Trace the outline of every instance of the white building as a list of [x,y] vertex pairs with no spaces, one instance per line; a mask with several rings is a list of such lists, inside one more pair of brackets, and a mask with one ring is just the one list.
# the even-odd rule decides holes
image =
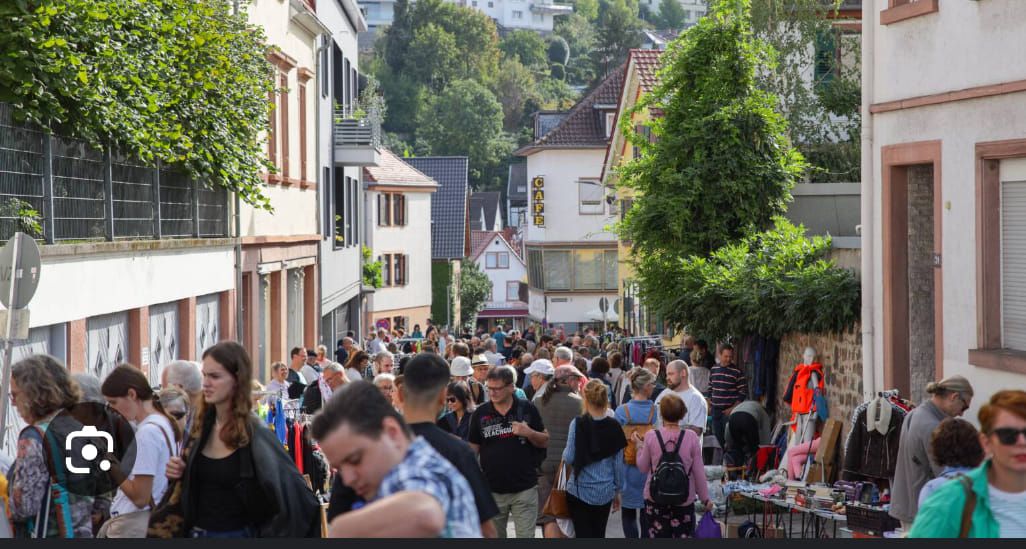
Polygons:
[[[320,282],[320,302],[321,342],[331,349],[349,330],[359,335],[366,330],[362,323],[362,245],[365,239],[362,233],[362,167],[377,162],[381,155],[376,152],[373,128],[352,128],[354,121],[340,119],[336,125],[336,108],[341,110],[343,116],[353,110],[359,93],[357,41],[358,33],[366,31],[367,25],[355,0],[338,0],[317,2],[317,16],[330,31],[320,37],[319,70],[325,76],[318,87],[318,169],[321,175],[320,204],[322,233],[319,246],[322,271]],[[336,143],[336,126],[347,125],[346,130],[338,132],[339,139]]]
[[383,285],[367,298],[366,324],[389,329],[404,327],[409,333],[416,324],[425,328],[431,315],[432,293],[432,215],[432,195],[439,188],[436,182],[385,149],[378,166],[364,168],[365,192],[365,212],[367,244],[372,250],[372,256],[382,263]]
[[492,284],[492,291],[483,309],[477,316],[477,326],[492,330],[496,324],[501,324],[509,328],[525,330],[529,314],[526,296],[522,289],[526,289],[527,279],[527,269],[524,260],[516,249],[507,239],[502,231],[472,231],[471,236],[473,250],[469,260],[476,262],[480,270],[487,275]]
[[531,317],[572,331],[584,325],[598,325],[602,319],[599,303],[604,296],[612,306],[617,296],[618,276],[617,236],[609,230],[617,215],[606,196],[611,194],[601,183],[602,168],[613,125],[625,69],[620,67],[577,105],[552,129],[515,153],[527,157],[528,203],[528,220],[525,238],[530,291],[529,309]]
[[[684,10],[684,29],[677,30],[683,30],[697,24],[698,20],[708,12],[707,0],[678,0],[678,2]],[[640,5],[646,7],[650,13],[654,15],[658,14],[660,8],[661,0],[639,0]]]
[[573,13],[573,7],[568,4],[557,3],[552,0],[451,0],[461,5],[477,9],[492,18],[501,29],[512,30],[520,29],[538,31],[544,33],[553,32],[555,17]]
[[1018,2],[979,2],[863,0],[863,145],[862,149],[863,329],[864,386],[867,393],[895,387],[919,402],[926,382],[959,373],[972,382],[976,394],[966,417],[974,421],[978,410],[996,390],[1023,387],[1026,382],[1026,177],[1026,56],[1012,54],[1026,49],[1026,6]]

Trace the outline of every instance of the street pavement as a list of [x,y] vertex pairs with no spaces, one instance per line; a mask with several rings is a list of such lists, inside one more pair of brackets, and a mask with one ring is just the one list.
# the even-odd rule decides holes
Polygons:
[[[624,538],[622,527],[621,513],[619,511],[615,513],[611,513],[607,525],[606,534],[606,538]],[[515,529],[512,520],[510,520],[507,527],[507,537],[511,538],[515,538]],[[536,527],[535,538],[543,538],[542,527]]]

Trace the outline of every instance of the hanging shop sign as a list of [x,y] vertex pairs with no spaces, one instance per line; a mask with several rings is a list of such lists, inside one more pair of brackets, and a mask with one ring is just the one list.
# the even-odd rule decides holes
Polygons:
[[531,187],[532,199],[532,216],[534,226],[541,227],[545,227],[544,190],[544,178],[540,176],[533,178]]

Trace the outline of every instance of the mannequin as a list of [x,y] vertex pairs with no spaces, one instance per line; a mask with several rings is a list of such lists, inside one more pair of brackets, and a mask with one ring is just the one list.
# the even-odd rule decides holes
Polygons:
[[[804,477],[808,454],[814,454],[818,448],[818,439],[814,439],[817,429],[817,413],[814,395],[816,389],[824,391],[823,366],[816,359],[817,354],[814,348],[806,347],[803,354],[803,362],[796,366],[792,379],[793,386],[788,389],[791,394],[792,420],[786,424],[789,428],[787,448],[781,460],[779,470],[768,472],[761,480],[765,482],[777,476],[794,479]],[[790,464],[799,458],[802,466],[798,472]]]

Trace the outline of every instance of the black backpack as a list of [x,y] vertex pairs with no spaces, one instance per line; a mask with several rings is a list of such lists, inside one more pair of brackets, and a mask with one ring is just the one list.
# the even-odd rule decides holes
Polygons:
[[683,428],[671,452],[667,450],[659,429],[655,431],[662,453],[653,473],[650,483],[650,496],[654,503],[665,506],[675,506],[685,504],[690,494],[690,478],[679,455],[679,449],[685,434]]

